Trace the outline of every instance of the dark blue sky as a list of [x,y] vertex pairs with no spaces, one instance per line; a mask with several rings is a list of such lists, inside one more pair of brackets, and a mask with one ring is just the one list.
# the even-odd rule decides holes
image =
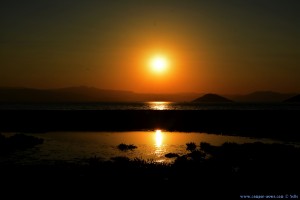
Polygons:
[[[32,1],[11,0],[0,2],[0,86],[15,86],[45,88],[85,85],[109,89],[121,89],[142,92],[200,92],[243,93],[259,90],[272,90],[286,92],[300,92],[300,2],[296,0],[274,0],[232,1],[170,0],[153,1],[131,0],[98,1],[84,0],[54,0]],[[171,60],[170,73],[166,75],[164,79],[152,77],[147,71],[143,59],[156,51],[165,55]]]

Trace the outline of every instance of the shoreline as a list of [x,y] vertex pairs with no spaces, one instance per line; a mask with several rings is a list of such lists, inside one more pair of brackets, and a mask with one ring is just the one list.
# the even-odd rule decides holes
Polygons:
[[[222,197],[228,197],[239,198],[239,195],[247,195],[251,194],[262,195],[283,194],[294,195],[298,195],[299,189],[291,179],[295,180],[299,179],[299,163],[298,161],[300,149],[285,145],[274,144],[252,143],[239,144],[233,143],[225,143],[221,146],[214,146],[204,142],[200,146],[195,149],[190,149],[190,153],[177,157],[173,164],[156,163],[137,158],[135,159],[129,159],[126,157],[115,157],[110,161],[103,161],[98,157],[94,156],[86,160],[86,164],[81,164],[62,162],[56,162],[52,165],[43,164],[39,165],[18,165],[11,163],[0,168],[5,172],[2,178],[5,183],[5,188],[11,189],[22,188],[31,192],[32,188],[46,190],[51,189],[51,193],[55,192],[59,189],[69,187],[73,189],[65,194],[73,194],[75,187],[85,195],[94,192],[99,195],[99,191],[105,186],[108,188],[102,191],[109,195],[111,188],[119,190],[121,189],[130,190],[140,187],[145,190],[145,192],[149,191],[148,184],[157,187],[161,190],[160,194],[177,197],[178,194],[201,197],[206,195]],[[125,193],[121,196],[127,195],[131,198],[133,193]],[[29,180],[32,184],[27,184]]]
[[[91,156],[85,164],[81,165],[58,161],[50,165],[45,164],[37,165],[19,165],[12,162],[1,166],[3,174],[4,191],[14,191],[24,189],[31,195],[32,188],[48,194],[52,194],[56,197],[62,194],[76,197],[81,193],[86,199],[87,195],[98,195],[103,196],[111,195],[111,189],[125,192],[119,194],[123,197],[131,197],[135,195],[128,190],[137,189],[147,194],[153,189],[145,186],[151,185],[158,189],[154,194],[158,191],[168,198],[176,198],[180,195],[195,197],[203,197],[207,196],[219,199],[227,198],[240,199],[240,195],[247,195],[251,194],[258,195],[299,195],[298,188],[291,179],[299,180],[299,148],[281,144],[265,144],[261,143],[245,144],[225,143],[221,146],[213,146],[207,143],[188,154],[178,157],[172,166],[161,163],[153,163],[138,159],[129,160],[124,157],[115,157],[114,161],[103,161],[99,158]],[[142,129],[165,129],[177,131],[205,131],[209,133],[256,137],[266,137],[294,141],[300,141],[299,128],[297,117],[300,111],[148,111],[21,111],[0,111],[0,132],[33,132],[66,131],[126,131]]]
[[260,138],[263,137],[283,140],[296,141],[300,141],[300,127],[296,116],[300,115],[300,111],[294,110],[272,110],[268,111],[252,110],[203,110],[199,111],[183,110],[162,110],[164,111],[153,110],[75,110],[0,110],[0,132],[31,132],[70,131],[135,131],[160,129],[168,131],[191,132],[202,132],[227,135],[254,137]]

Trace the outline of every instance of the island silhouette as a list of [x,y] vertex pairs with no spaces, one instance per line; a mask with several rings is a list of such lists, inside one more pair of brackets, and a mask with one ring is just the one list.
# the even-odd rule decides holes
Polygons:
[[215,103],[224,103],[233,102],[233,101],[219,95],[210,93],[209,94],[205,94],[205,95],[194,100],[191,102],[203,102],[210,103],[208,102]]
[[297,103],[298,102],[299,104],[300,100],[300,95],[295,95],[297,96],[294,96],[290,98],[285,100],[284,102],[291,103]]

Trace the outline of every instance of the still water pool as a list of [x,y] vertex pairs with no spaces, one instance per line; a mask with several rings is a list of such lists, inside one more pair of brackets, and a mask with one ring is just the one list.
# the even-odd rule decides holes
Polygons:
[[[147,160],[152,160],[156,162],[170,162],[174,161],[174,158],[166,158],[164,154],[171,153],[175,153],[182,155],[187,153],[186,147],[186,143],[193,142],[199,147],[200,142],[206,142],[216,146],[221,145],[226,142],[245,143],[261,142],[266,143],[280,142],[269,139],[261,139],[244,137],[220,135],[195,132],[171,132],[160,130],[154,130],[152,131],[111,132],[55,132],[26,134],[45,139],[44,143],[33,148],[14,152],[1,158],[0,163],[7,162],[24,165],[29,164],[48,164],[52,162],[62,161],[73,162],[82,162],[86,159],[95,156],[99,157],[104,160],[108,160],[113,157],[120,156],[125,156],[131,158],[139,158]],[[117,146],[122,143],[135,145],[137,148],[133,150],[123,151],[119,150]],[[3,135],[8,136],[13,135],[13,133],[6,133]]]

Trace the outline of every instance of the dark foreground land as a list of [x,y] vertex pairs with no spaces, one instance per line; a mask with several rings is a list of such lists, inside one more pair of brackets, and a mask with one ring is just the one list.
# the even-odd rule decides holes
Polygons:
[[17,132],[37,132],[60,131],[124,131],[161,129],[169,131],[188,131],[205,132],[209,133],[259,137],[267,137],[285,140],[296,141],[300,141],[300,126],[299,122],[300,110],[294,110],[224,110],[179,111],[173,110],[166,110],[162,111],[152,110],[107,110],[96,111],[86,110],[77,111],[67,110],[48,110],[44,111],[40,110],[0,110],[0,131],[4,132],[8,131]]
[[261,199],[266,199],[270,196],[275,196],[280,199],[287,196],[298,195],[300,191],[298,183],[300,177],[299,168],[300,149],[289,145],[277,144],[249,143],[239,145],[234,143],[225,143],[221,146],[213,146],[207,143],[193,144],[195,146],[189,149],[189,153],[180,156],[171,152],[165,155],[176,157],[174,163],[168,164],[139,159],[130,159],[126,157],[114,157],[108,161],[104,161],[99,157],[90,157],[83,163],[79,164],[60,161],[53,164],[16,166],[12,163],[8,163],[1,166],[1,173],[2,189],[15,191],[25,190],[25,194],[32,196],[41,193],[57,196],[66,195],[70,197],[81,195],[89,200],[94,195],[112,198],[118,197],[127,199],[138,198],[172,198],[178,199],[178,195],[182,198],[227,199],[240,199],[248,196],[259,195]]
[[[1,165],[1,184],[2,191],[12,196],[22,191],[23,196],[34,196],[43,199],[40,193],[55,198],[63,197],[67,198],[96,199],[112,199],[117,198],[145,199],[149,198],[170,199],[186,198],[201,199],[252,199],[259,196],[263,199],[267,199],[270,194],[269,199],[290,199],[300,194],[299,184],[297,182],[300,178],[299,168],[300,149],[293,146],[278,144],[265,144],[259,143],[238,145],[231,143],[225,143],[220,147],[212,146],[207,143],[202,143],[190,148],[190,153],[179,157],[174,151],[167,155],[177,157],[173,164],[156,163],[139,159],[130,160],[125,157],[112,158],[111,161],[104,161],[99,157],[92,157],[86,160],[84,165],[64,162],[59,162],[49,165],[16,165],[12,162]],[[181,131],[198,131],[246,136],[263,137],[268,137],[291,141],[300,141],[298,120],[299,111],[1,111],[1,131],[26,132],[71,131],[113,131],[161,129]],[[3,144],[16,144],[12,141],[20,141],[19,137],[10,140],[3,138]],[[32,138],[29,146],[23,145],[24,149],[41,142]],[[9,156],[12,149],[2,150],[2,156]]]

